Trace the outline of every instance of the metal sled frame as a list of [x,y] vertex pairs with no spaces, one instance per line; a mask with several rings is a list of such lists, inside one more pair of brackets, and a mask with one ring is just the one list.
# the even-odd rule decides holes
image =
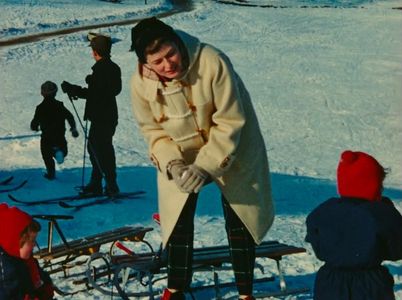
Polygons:
[[[57,221],[58,220],[70,220],[74,217],[66,215],[33,215],[34,218],[46,220],[48,221],[48,235],[47,248],[40,249],[38,245],[39,251],[34,252],[34,257],[42,261],[44,269],[51,274],[62,271],[67,278],[69,269],[85,263],[85,261],[77,261],[77,258],[84,256],[89,256],[99,252],[100,247],[105,244],[118,241],[129,241],[144,242],[153,252],[153,250],[150,244],[144,240],[145,234],[154,228],[137,227],[133,226],[126,226],[107,231],[68,242]],[[54,246],[53,242],[54,229],[55,230],[63,242]]]
[[[149,253],[134,255],[136,256],[122,255],[108,258],[99,253],[92,255],[88,262],[87,280],[84,281],[103,294],[120,296],[123,300],[128,300],[132,297],[144,297],[148,296],[151,300],[162,291],[154,290],[153,284],[158,281],[166,278],[166,259],[160,250],[158,253]],[[232,269],[229,265],[231,260],[228,246],[217,246],[194,249],[193,266],[194,273],[205,271],[209,271],[213,273],[214,285],[194,287],[189,291],[195,291],[208,288],[214,288],[216,299],[222,299],[221,288],[234,285],[234,282],[228,282],[222,283],[219,279],[219,271]],[[286,284],[285,277],[280,264],[283,256],[307,252],[304,248],[292,246],[274,241],[267,241],[256,247],[256,258],[267,258],[275,260],[277,268],[279,280],[279,290],[274,292],[256,294],[256,298],[294,294],[308,292],[309,288],[304,288],[289,289]],[[117,294],[110,290],[106,289],[96,283],[97,278],[91,276],[91,261],[101,258],[110,263],[110,268],[109,272],[113,274],[110,278],[110,284],[117,288]],[[137,280],[148,291],[125,291],[125,285],[131,280]],[[255,283],[271,281],[275,281],[275,277],[264,277],[266,278],[255,279]],[[264,269],[261,265],[256,264],[256,268],[263,273]],[[95,272],[99,275],[103,272]]]
[[[148,297],[152,300],[157,295],[161,294],[161,290],[154,290],[155,283],[166,278],[167,270],[167,261],[165,255],[161,248],[155,252],[152,247],[143,237],[154,228],[127,226],[118,228],[68,242],[60,227],[57,220],[71,220],[73,216],[63,215],[35,215],[32,217],[48,221],[48,236],[47,247],[34,253],[34,256],[40,260],[45,270],[52,274],[63,271],[65,278],[69,280],[68,270],[75,266],[86,265],[86,271],[79,274],[81,278],[71,279],[74,285],[84,285],[86,288],[70,293],[66,293],[57,288],[57,292],[65,295],[72,294],[92,288],[108,296],[115,295],[127,300],[131,297]],[[221,289],[236,284],[232,282],[220,282],[219,271],[231,270],[231,260],[228,246],[224,245],[194,249],[193,262],[193,272],[212,272],[213,278],[213,285],[193,287],[190,291],[195,291],[210,288],[214,288],[216,299],[222,299]],[[256,247],[256,257],[273,259],[276,263],[279,281],[279,291],[254,295],[258,298],[309,292],[308,288],[289,289],[286,284],[285,277],[280,264],[283,256],[307,252],[304,248],[292,246],[274,241],[266,241]],[[115,250],[119,245],[118,241],[144,242],[148,251],[144,253],[136,253],[127,249],[131,253],[116,255]],[[126,291],[126,285],[134,282],[141,286],[141,290]],[[254,283],[274,281],[274,277],[270,276],[256,279]],[[55,230],[63,242],[53,246],[53,238]],[[100,247],[111,242],[111,245],[108,252],[100,252]],[[264,273],[264,268],[257,262],[255,268]],[[86,260],[77,260],[84,255]],[[116,288],[117,292],[112,289]]]

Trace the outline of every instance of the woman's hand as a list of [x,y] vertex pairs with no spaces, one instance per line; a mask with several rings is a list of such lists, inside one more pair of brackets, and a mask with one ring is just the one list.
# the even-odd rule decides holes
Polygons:
[[181,183],[181,187],[185,192],[190,193],[198,193],[201,189],[202,187],[205,183],[209,176],[209,175],[206,171],[194,164],[192,164],[188,166],[188,167],[182,175],[180,179]]

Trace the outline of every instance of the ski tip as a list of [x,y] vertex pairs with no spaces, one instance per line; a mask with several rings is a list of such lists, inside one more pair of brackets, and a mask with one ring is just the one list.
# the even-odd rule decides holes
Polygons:
[[27,203],[23,203],[20,201],[15,197],[11,194],[10,193],[7,195],[10,200],[16,203],[21,204],[25,204]]
[[1,185],[6,185],[10,183],[14,178],[14,176],[10,176],[4,180],[0,182]]

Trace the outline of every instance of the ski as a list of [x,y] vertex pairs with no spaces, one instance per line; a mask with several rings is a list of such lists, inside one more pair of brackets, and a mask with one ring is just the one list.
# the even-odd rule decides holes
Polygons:
[[[57,204],[61,201],[72,201],[89,199],[93,199],[101,197],[105,198],[107,196],[103,195],[95,195],[91,194],[85,195],[79,195],[81,194],[74,195],[64,196],[52,198],[47,199],[30,201],[22,200],[17,198],[11,194],[7,194],[10,199],[10,200],[16,203],[27,206],[42,205],[53,204]],[[139,192],[134,192],[137,193],[145,193],[145,191],[137,191]],[[121,193],[124,194],[126,193]]]
[[120,193],[112,197],[104,196],[98,197],[93,200],[78,204],[72,203],[68,203],[64,201],[59,201],[59,206],[69,209],[79,209],[90,206],[98,205],[100,204],[117,203],[121,200],[128,199],[134,199],[142,197],[145,193],[144,191],[136,191],[138,192],[134,192]]
[[113,3],[120,4],[122,3],[122,0],[102,0],[100,1]]
[[5,179],[1,181],[0,180],[0,185],[6,185],[8,184],[13,180],[14,176],[10,176]]
[[1,189],[0,192],[0,193],[4,193],[14,191],[19,189],[23,187],[28,181],[29,180],[25,180],[23,181],[19,184],[15,186],[5,189]]
[[11,201],[28,206],[38,205],[49,204],[56,204],[60,202],[58,201],[77,200],[86,199],[90,198],[94,198],[97,196],[91,195],[74,195],[64,196],[40,200],[29,201],[21,200],[10,194],[8,194],[8,198],[9,197]]

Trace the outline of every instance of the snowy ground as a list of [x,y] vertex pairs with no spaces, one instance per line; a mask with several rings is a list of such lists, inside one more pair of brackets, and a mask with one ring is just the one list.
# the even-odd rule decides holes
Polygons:
[[[288,257],[282,261],[291,286],[312,286],[315,273],[321,264],[304,241],[306,215],[319,203],[336,194],[335,171],[340,153],[346,149],[366,151],[392,170],[386,180],[385,194],[393,199],[402,212],[402,38],[402,12],[393,8],[402,6],[402,1],[286,1],[280,2],[285,8],[244,7],[205,1],[195,2],[193,11],[174,15],[163,20],[220,48],[228,54],[251,93],[267,146],[271,169],[277,216],[274,225],[266,237],[307,248],[307,253]],[[64,80],[83,85],[93,63],[84,31],[68,35],[53,37],[34,43],[0,48],[0,180],[13,173],[16,182],[28,178],[28,185],[12,194],[30,200],[74,193],[74,187],[82,184],[83,134],[76,141],[68,135],[69,154],[64,164],[59,167],[56,181],[48,182],[41,176],[44,171],[39,149],[39,135],[28,129],[36,105],[41,101],[39,90],[44,81],[51,80],[59,84]],[[74,215],[74,220],[60,222],[69,239],[76,238],[128,224],[156,227],[146,237],[156,249],[160,241],[158,228],[152,223],[151,214],[157,210],[155,172],[148,160],[147,149],[132,116],[128,84],[136,62],[135,55],[129,51],[131,25],[105,28],[100,30],[114,37],[113,58],[122,68],[124,86],[118,100],[120,118],[115,138],[119,184],[123,191],[142,189],[148,192],[144,198],[120,203],[95,206],[77,211],[68,211],[56,205],[25,207],[32,214],[47,213]],[[89,0],[84,5],[78,0],[8,1],[0,2],[0,42],[18,36],[70,27],[153,14],[171,8],[165,1],[144,1],[125,0],[120,4]],[[195,247],[227,243],[216,188],[208,187],[202,194],[197,213]],[[402,299],[402,263],[387,263],[394,277],[397,299]],[[57,299],[105,299],[97,291]],[[211,280],[208,274],[194,276],[194,285],[201,285]],[[248,4],[278,5],[278,1],[253,0]],[[73,108],[65,95],[59,92],[57,96],[73,113]],[[195,295],[198,300],[212,298],[211,292],[200,292]],[[285,299],[311,299],[311,293],[299,296],[289,296]],[[76,101],[75,105],[82,118],[84,101]],[[267,271],[275,271],[272,262],[262,261]],[[276,283],[257,286],[257,290],[267,291]],[[5,193],[0,193],[0,201],[10,202]],[[46,243],[45,229],[40,238],[40,244]],[[223,275],[223,279],[232,279],[229,273]],[[88,164],[85,177],[89,175]]]

